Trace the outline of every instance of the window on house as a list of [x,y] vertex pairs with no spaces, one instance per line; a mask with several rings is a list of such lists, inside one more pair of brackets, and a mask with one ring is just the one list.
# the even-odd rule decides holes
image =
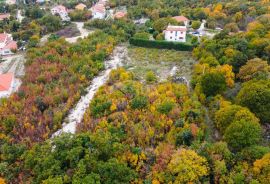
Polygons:
[[180,33],[183,34],[183,32]]
[[171,35],[173,32],[174,31],[171,31]]
[[183,37],[179,37],[179,39],[183,39]]
[[172,37],[169,38],[172,39]]

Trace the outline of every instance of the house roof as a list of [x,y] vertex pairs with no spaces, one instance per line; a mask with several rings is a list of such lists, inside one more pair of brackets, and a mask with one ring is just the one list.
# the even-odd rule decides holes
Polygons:
[[115,13],[114,17],[118,19],[125,17],[127,14],[126,12],[118,12],[116,13]]
[[8,13],[4,14],[0,14],[0,21],[6,19],[10,17],[10,14]]
[[55,9],[59,11],[67,11],[67,8],[65,6],[61,5],[58,5],[53,8],[54,9]]
[[14,76],[14,74],[12,73],[7,73],[5,74],[1,74],[0,77],[0,91],[8,91],[10,89]]
[[164,31],[185,31],[188,29],[184,26],[168,26],[166,30]]
[[17,49],[17,42],[12,40],[13,41],[8,42],[7,45],[2,49]]
[[177,22],[182,22],[190,20],[184,16],[176,16],[171,18],[175,19]]
[[106,10],[104,5],[100,4],[97,4],[92,7],[92,11],[101,13],[105,13]]
[[76,8],[74,9],[83,10],[88,7],[84,4],[82,3],[80,3],[74,7]]
[[6,41],[8,36],[8,34],[4,33],[0,33],[0,43],[2,43]]

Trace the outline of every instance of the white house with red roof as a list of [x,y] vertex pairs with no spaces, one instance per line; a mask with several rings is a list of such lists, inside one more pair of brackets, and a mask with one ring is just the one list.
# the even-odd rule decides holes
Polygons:
[[63,22],[64,21],[70,21],[70,17],[68,15],[68,10],[65,6],[61,5],[58,5],[56,6],[51,9],[51,13],[54,15],[59,15]]
[[179,23],[182,23],[180,22],[184,23],[184,24],[186,27],[190,24],[189,23],[190,20],[184,16],[174,16],[176,17],[171,17]]
[[169,25],[164,32],[165,40],[168,41],[185,42],[186,42],[186,34],[187,30],[186,26],[173,26]]
[[96,4],[91,8],[93,19],[104,19],[106,16],[106,9],[104,4],[98,3]]
[[9,55],[13,54],[12,50],[17,50],[17,42],[13,40],[12,35],[10,34],[4,33],[0,33],[0,55],[4,56],[5,55]]
[[0,98],[7,97],[13,92],[15,87],[15,83],[14,80],[15,82],[14,74],[12,73],[7,73],[5,74],[0,74]]

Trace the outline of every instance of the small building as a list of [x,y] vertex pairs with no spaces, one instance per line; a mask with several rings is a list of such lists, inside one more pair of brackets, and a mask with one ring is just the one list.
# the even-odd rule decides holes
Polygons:
[[170,41],[182,42],[186,42],[186,34],[187,30],[186,26],[173,26],[169,25],[166,29],[165,31],[164,29],[165,40]]
[[5,3],[9,5],[13,5],[16,4],[16,0],[6,0],[6,2]]
[[81,11],[86,9],[87,7],[85,4],[81,3],[79,3],[79,4],[75,6],[76,11],[77,10],[81,10]]
[[181,22],[187,27],[189,24],[189,19],[184,16],[174,16],[176,17],[171,17],[179,23],[181,23]]
[[4,33],[0,33],[0,55],[2,55],[2,56],[14,54],[13,51],[13,50],[17,50],[17,42],[13,40],[13,39],[11,34]]
[[4,74],[1,74],[0,77],[0,98],[7,97],[14,91],[15,85],[15,81],[14,74],[12,73],[8,73]]
[[104,5],[103,4],[99,4],[99,3],[95,5],[91,8],[93,19],[104,19],[106,16],[106,9]]
[[70,17],[68,15],[68,11],[66,7],[62,5],[57,5],[59,6],[56,6],[51,9],[51,13],[54,15],[59,15],[63,22],[64,21],[70,21]]
[[0,14],[0,21],[2,21],[6,19],[9,19],[10,18],[10,14],[8,13],[4,13],[6,14]]
[[127,13],[122,11],[118,11],[120,12],[117,12],[114,14],[114,18],[117,19],[122,19],[126,17],[127,15]]

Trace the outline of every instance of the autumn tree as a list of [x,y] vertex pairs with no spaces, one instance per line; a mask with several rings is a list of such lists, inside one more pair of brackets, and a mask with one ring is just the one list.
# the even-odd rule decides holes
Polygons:
[[207,165],[207,162],[205,158],[200,156],[195,152],[191,150],[183,149],[179,149],[172,155],[172,159],[168,165],[168,170],[169,170],[171,174],[175,176],[173,183],[177,184],[178,183],[184,183],[199,182],[201,178],[208,175],[209,169]]
[[256,58],[249,60],[246,64],[241,67],[239,72],[237,76],[239,78],[243,81],[248,81],[252,79],[266,79],[269,77],[270,71],[270,67],[267,62],[259,58]]
[[251,112],[247,108],[239,106],[240,105],[228,105],[224,107],[223,107],[216,112],[215,115],[215,122],[216,126],[220,131],[223,134],[227,128],[232,122],[237,121],[244,120],[248,121],[259,122],[258,118]]
[[255,161],[253,165],[253,172],[255,176],[253,177],[256,179],[261,183],[265,184],[269,182],[270,180],[270,153],[268,153],[265,155],[260,159]]

